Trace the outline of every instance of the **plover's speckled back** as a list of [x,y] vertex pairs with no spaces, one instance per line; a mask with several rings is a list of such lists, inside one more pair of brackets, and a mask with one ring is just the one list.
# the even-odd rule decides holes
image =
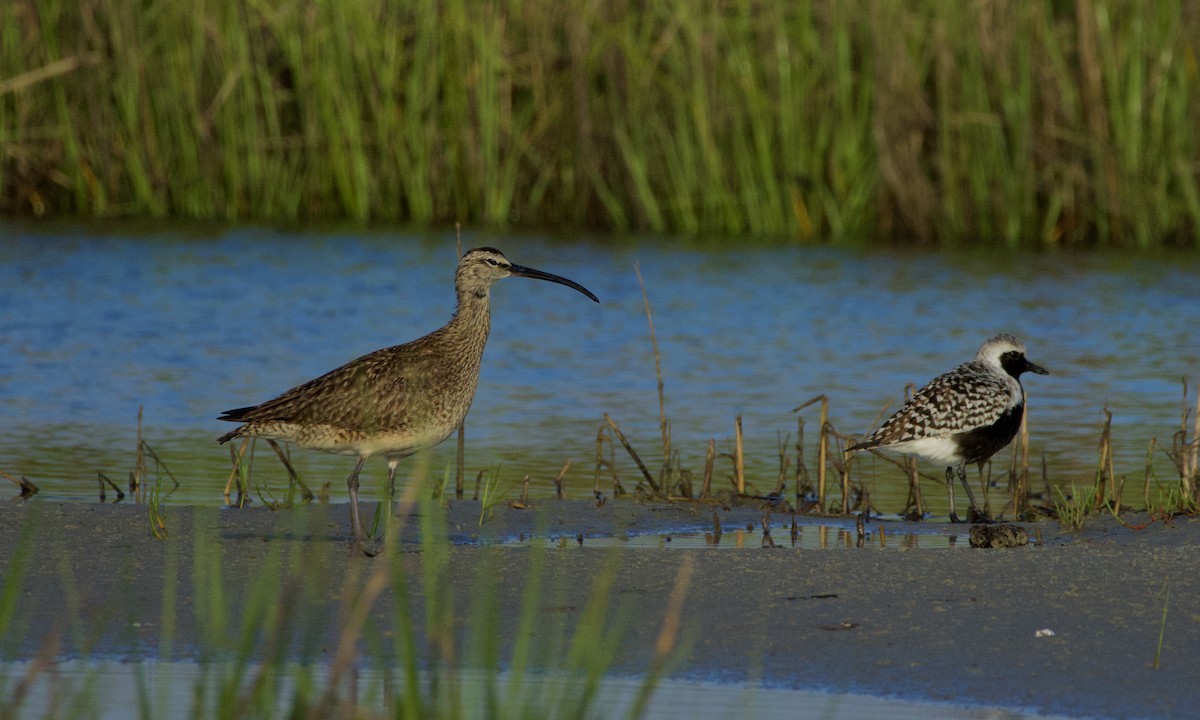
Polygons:
[[966,478],[965,466],[969,463],[980,465],[1011,441],[1019,430],[1024,412],[1025,396],[1019,377],[1026,371],[1048,375],[1047,370],[1028,361],[1023,343],[1011,334],[1000,334],[988,340],[981,346],[974,359],[929,382],[867,439],[850,447],[848,451],[878,448],[912,454],[947,465],[947,481],[951,520],[957,522],[953,493],[953,475],[956,468],[959,480],[967,492],[973,516],[979,513]]

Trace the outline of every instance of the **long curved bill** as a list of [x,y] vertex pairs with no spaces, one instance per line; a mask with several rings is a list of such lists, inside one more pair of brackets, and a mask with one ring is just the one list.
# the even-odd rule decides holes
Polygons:
[[590,291],[581,285],[573,281],[563,277],[546,272],[515,264],[511,264],[509,270],[511,275],[544,280],[564,285],[580,292],[595,302],[599,302],[598,298]]

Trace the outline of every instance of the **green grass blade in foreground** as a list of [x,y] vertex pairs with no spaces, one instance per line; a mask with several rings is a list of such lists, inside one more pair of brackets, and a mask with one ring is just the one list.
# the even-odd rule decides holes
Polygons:
[[0,638],[4,639],[0,649],[0,655],[6,656],[13,651],[20,640],[21,633],[12,630],[12,621],[20,600],[25,571],[32,553],[33,539],[43,516],[38,507],[31,507],[24,518],[16,546],[10,556],[2,562],[4,579],[0,591]]

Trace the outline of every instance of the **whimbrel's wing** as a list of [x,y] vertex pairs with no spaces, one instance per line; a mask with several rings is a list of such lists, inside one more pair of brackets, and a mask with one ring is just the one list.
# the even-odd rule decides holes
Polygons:
[[258,405],[227,411],[218,419],[246,423],[252,426],[257,423],[291,423],[307,426],[331,426],[342,430],[369,433],[402,427],[413,412],[410,373],[404,371],[405,363],[401,347],[374,352],[350,362],[321,376],[287,391],[275,398]]
[[1004,379],[977,362],[968,362],[931,381],[917,392],[908,402],[867,439],[850,449],[861,449],[888,445],[926,438],[945,437],[987,426],[997,421],[1009,408],[1011,398],[1010,389]]

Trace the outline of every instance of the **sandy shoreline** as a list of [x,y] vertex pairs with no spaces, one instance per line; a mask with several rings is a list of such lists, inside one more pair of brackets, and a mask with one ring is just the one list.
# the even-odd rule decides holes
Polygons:
[[[701,679],[760,680],[772,685],[1010,707],[1089,717],[1187,717],[1200,705],[1200,519],[1182,518],[1133,531],[1106,517],[1094,519],[1080,535],[1062,534],[1054,522],[1039,525],[1044,544],[1007,550],[966,549],[966,527],[922,525],[919,532],[957,532],[962,546],[949,549],[881,550],[877,547],[818,550],[787,548],[787,534],[774,531],[783,548],[707,549],[626,549],[616,554],[588,544],[587,537],[709,528],[715,511],[726,528],[757,524],[761,509],[610,502],[599,508],[589,501],[540,501],[531,509],[498,508],[481,529],[478,503],[458,501],[445,512],[447,530],[456,543],[447,555],[458,617],[468,624],[472,591],[486,564],[497,580],[501,642],[510,644],[531,559],[527,546],[496,546],[495,539],[554,533],[586,539],[545,553],[544,614],[574,620],[583,609],[596,578],[615,561],[614,602],[629,608],[630,629],[613,672],[638,674],[648,667],[680,564],[690,555],[694,572],[684,604],[682,634],[691,647],[673,675]],[[145,506],[66,503],[36,499],[0,502],[0,574],[6,575],[23,536],[32,543],[14,620],[3,646],[12,660],[31,657],[56,637],[63,657],[94,654],[133,659],[154,655],[159,647],[165,569],[172,554],[178,567],[174,656],[187,658],[198,638],[190,540],[198,531],[220,539],[222,582],[230,590],[249,586],[272,551],[297,562],[320,585],[318,606],[307,611],[329,617],[325,647],[333,647],[343,582],[356,583],[377,560],[348,557],[346,506],[313,506],[286,511],[168,508],[171,541],[152,539]],[[415,522],[409,522],[400,549],[418,613],[423,596]],[[374,621],[386,632],[392,610],[386,597],[376,606]],[[1167,616],[1160,668],[1152,667],[1166,602]],[[890,522],[887,533],[906,533],[906,523]]]

